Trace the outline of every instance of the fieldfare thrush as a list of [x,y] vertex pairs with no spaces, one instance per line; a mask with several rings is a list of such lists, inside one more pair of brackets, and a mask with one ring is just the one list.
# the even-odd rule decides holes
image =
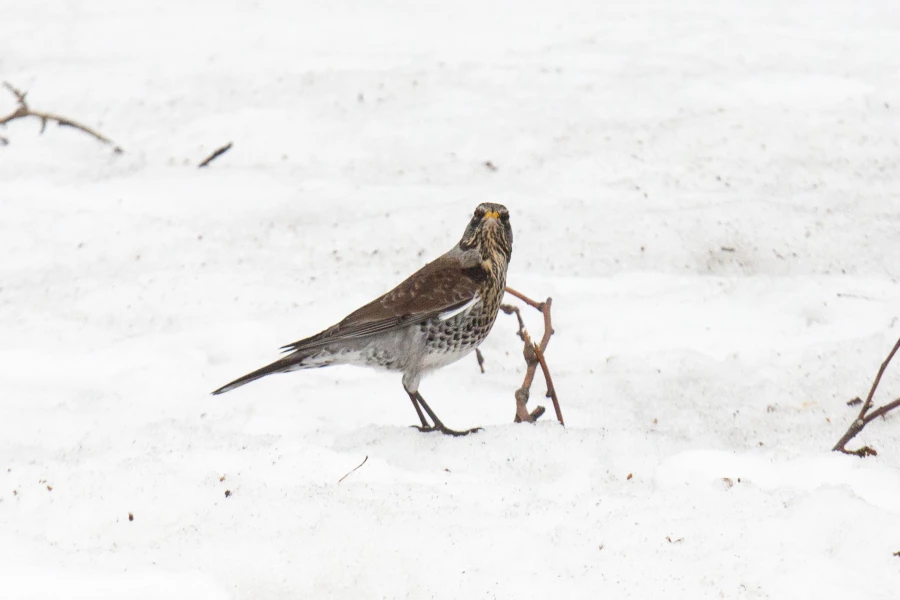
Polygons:
[[[456,431],[445,426],[418,391],[422,375],[452,363],[472,352],[487,336],[495,322],[505,289],[506,274],[512,251],[512,234],[507,207],[492,203],[482,203],[476,209],[459,243],[445,254],[422,268],[392,290],[355,311],[338,323],[313,336],[281,348],[288,355],[271,364],[242,377],[213,392],[218,395],[270,374],[342,364],[368,366],[403,372],[402,382],[421,422],[420,432],[438,431],[451,435],[465,435],[479,429]],[[427,422],[423,409],[434,423]]]

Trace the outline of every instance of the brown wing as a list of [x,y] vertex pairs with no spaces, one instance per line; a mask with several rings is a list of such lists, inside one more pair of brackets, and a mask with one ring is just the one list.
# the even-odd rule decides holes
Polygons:
[[283,347],[282,351],[289,352],[318,347],[336,341],[360,337],[404,327],[425,321],[442,313],[462,307],[476,296],[477,291],[488,277],[488,273],[479,265],[467,268],[461,267],[459,261],[445,256],[430,263],[412,275],[394,289],[350,314],[339,323],[316,335]]

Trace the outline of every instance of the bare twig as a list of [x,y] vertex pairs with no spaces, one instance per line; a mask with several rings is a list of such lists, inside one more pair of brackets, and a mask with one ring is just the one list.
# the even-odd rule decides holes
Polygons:
[[543,307],[543,303],[539,303],[533,300],[521,293],[509,287],[506,287],[506,292],[521,300],[530,306],[531,306],[540,311]]
[[501,305],[501,309],[507,314],[515,314],[520,325],[517,334],[524,342],[523,353],[527,367],[522,386],[515,392],[516,406],[515,422],[535,422],[545,411],[544,406],[537,406],[534,411],[529,412],[526,406],[530,395],[530,390],[539,364],[548,386],[547,396],[552,399],[558,420],[564,426],[564,422],[556,394],[544,356],[545,351],[553,333],[552,322],[550,312],[552,301],[551,297],[543,302],[538,302],[511,288],[507,287],[506,292],[541,312],[544,318],[544,333],[539,343],[533,342],[525,327],[519,308],[512,305]]
[[516,415],[513,422],[534,422],[546,412],[544,406],[538,406],[530,414],[527,409],[527,403],[529,399],[531,386],[535,375],[538,362],[535,350],[536,346],[532,341],[527,331],[523,330],[522,335],[524,339],[523,355],[527,366],[525,375],[522,386],[515,392],[516,408]]
[[513,305],[501,304],[500,309],[506,314],[515,314],[518,321],[519,327],[517,334],[523,342],[526,341],[525,336],[526,332],[524,322],[519,308]]
[[[543,355],[553,333],[550,311],[552,299],[548,298],[545,302],[538,302],[511,288],[507,287],[506,292],[541,312],[544,318],[544,332],[540,343],[533,342],[527,330],[519,307],[511,304],[501,304],[500,309],[506,314],[515,315],[518,323],[517,335],[524,343],[523,354],[527,367],[522,386],[515,392],[516,408],[515,422],[534,422],[545,413],[545,409],[542,405],[529,412],[527,406],[530,394],[530,389],[536,374],[537,366],[540,365],[548,388],[546,396],[552,399],[557,418],[560,424],[564,425],[562,413],[546,360]],[[484,373],[484,359],[479,349],[476,348],[476,357],[482,373]]]
[[547,396],[550,397],[553,403],[557,418],[561,425],[565,425],[550,373],[543,354],[538,345],[536,343],[534,347],[536,355],[540,365],[548,387]]
[[[28,105],[26,100],[27,92],[22,92],[6,81],[2,85],[15,96],[17,103],[17,109],[5,117],[0,117],[0,125],[5,125],[16,119],[28,117],[38,118],[41,122],[41,133],[43,133],[49,121],[55,121],[59,126],[70,127],[84,132],[105,144],[113,146],[113,151],[118,154],[123,153],[122,147],[117,146],[108,138],[87,126],[57,114],[32,110]],[[0,138],[2,144],[8,144],[7,138]]]
[[839,298],[847,298],[864,300],[871,301],[875,301],[876,299],[871,297],[860,295],[848,293],[838,293],[835,295]]
[[228,151],[232,146],[232,142],[229,143],[217,149],[197,166],[201,168],[207,167],[210,163],[221,155]]
[[364,465],[368,459],[368,455],[366,455],[363,461],[356,467],[339,479],[338,483],[341,483],[344,479]]
[[857,417],[832,450],[864,457],[870,455],[877,455],[876,451],[867,445],[855,450],[848,450],[845,445],[851,440],[869,423],[873,420],[883,416],[900,405],[900,398],[893,401],[879,408],[871,413],[867,412],[872,406],[872,400],[883,374],[900,347],[900,338],[896,343],[885,360],[881,365],[868,394]]

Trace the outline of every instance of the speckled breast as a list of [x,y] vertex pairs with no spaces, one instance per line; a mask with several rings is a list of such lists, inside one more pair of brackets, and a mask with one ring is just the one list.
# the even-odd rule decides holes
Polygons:
[[426,352],[431,353],[464,353],[473,349],[481,343],[488,335],[497,317],[502,297],[505,290],[505,276],[499,281],[500,286],[485,291],[486,298],[469,311],[447,320],[432,319],[422,324],[422,330],[426,337]]

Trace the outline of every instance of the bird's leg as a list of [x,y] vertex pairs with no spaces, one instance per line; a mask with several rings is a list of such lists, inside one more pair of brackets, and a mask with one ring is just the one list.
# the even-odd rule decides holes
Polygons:
[[450,429],[443,424],[419,393],[415,391],[415,394],[410,394],[411,398],[418,402],[431,418],[434,423],[434,427],[429,427],[424,425],[424,417],[423,420],[423,427],[419,428],[423,432],[439,431],[445,435],[464,436],[482,430],[482,428],[478,427],[467,430],[459,431]]
[[415,393],[408,393],[411,401],[419,417],[422,424],[421,430],[428,429],[431,427],[428,423],[423,413],[416,396],[419,394]]

